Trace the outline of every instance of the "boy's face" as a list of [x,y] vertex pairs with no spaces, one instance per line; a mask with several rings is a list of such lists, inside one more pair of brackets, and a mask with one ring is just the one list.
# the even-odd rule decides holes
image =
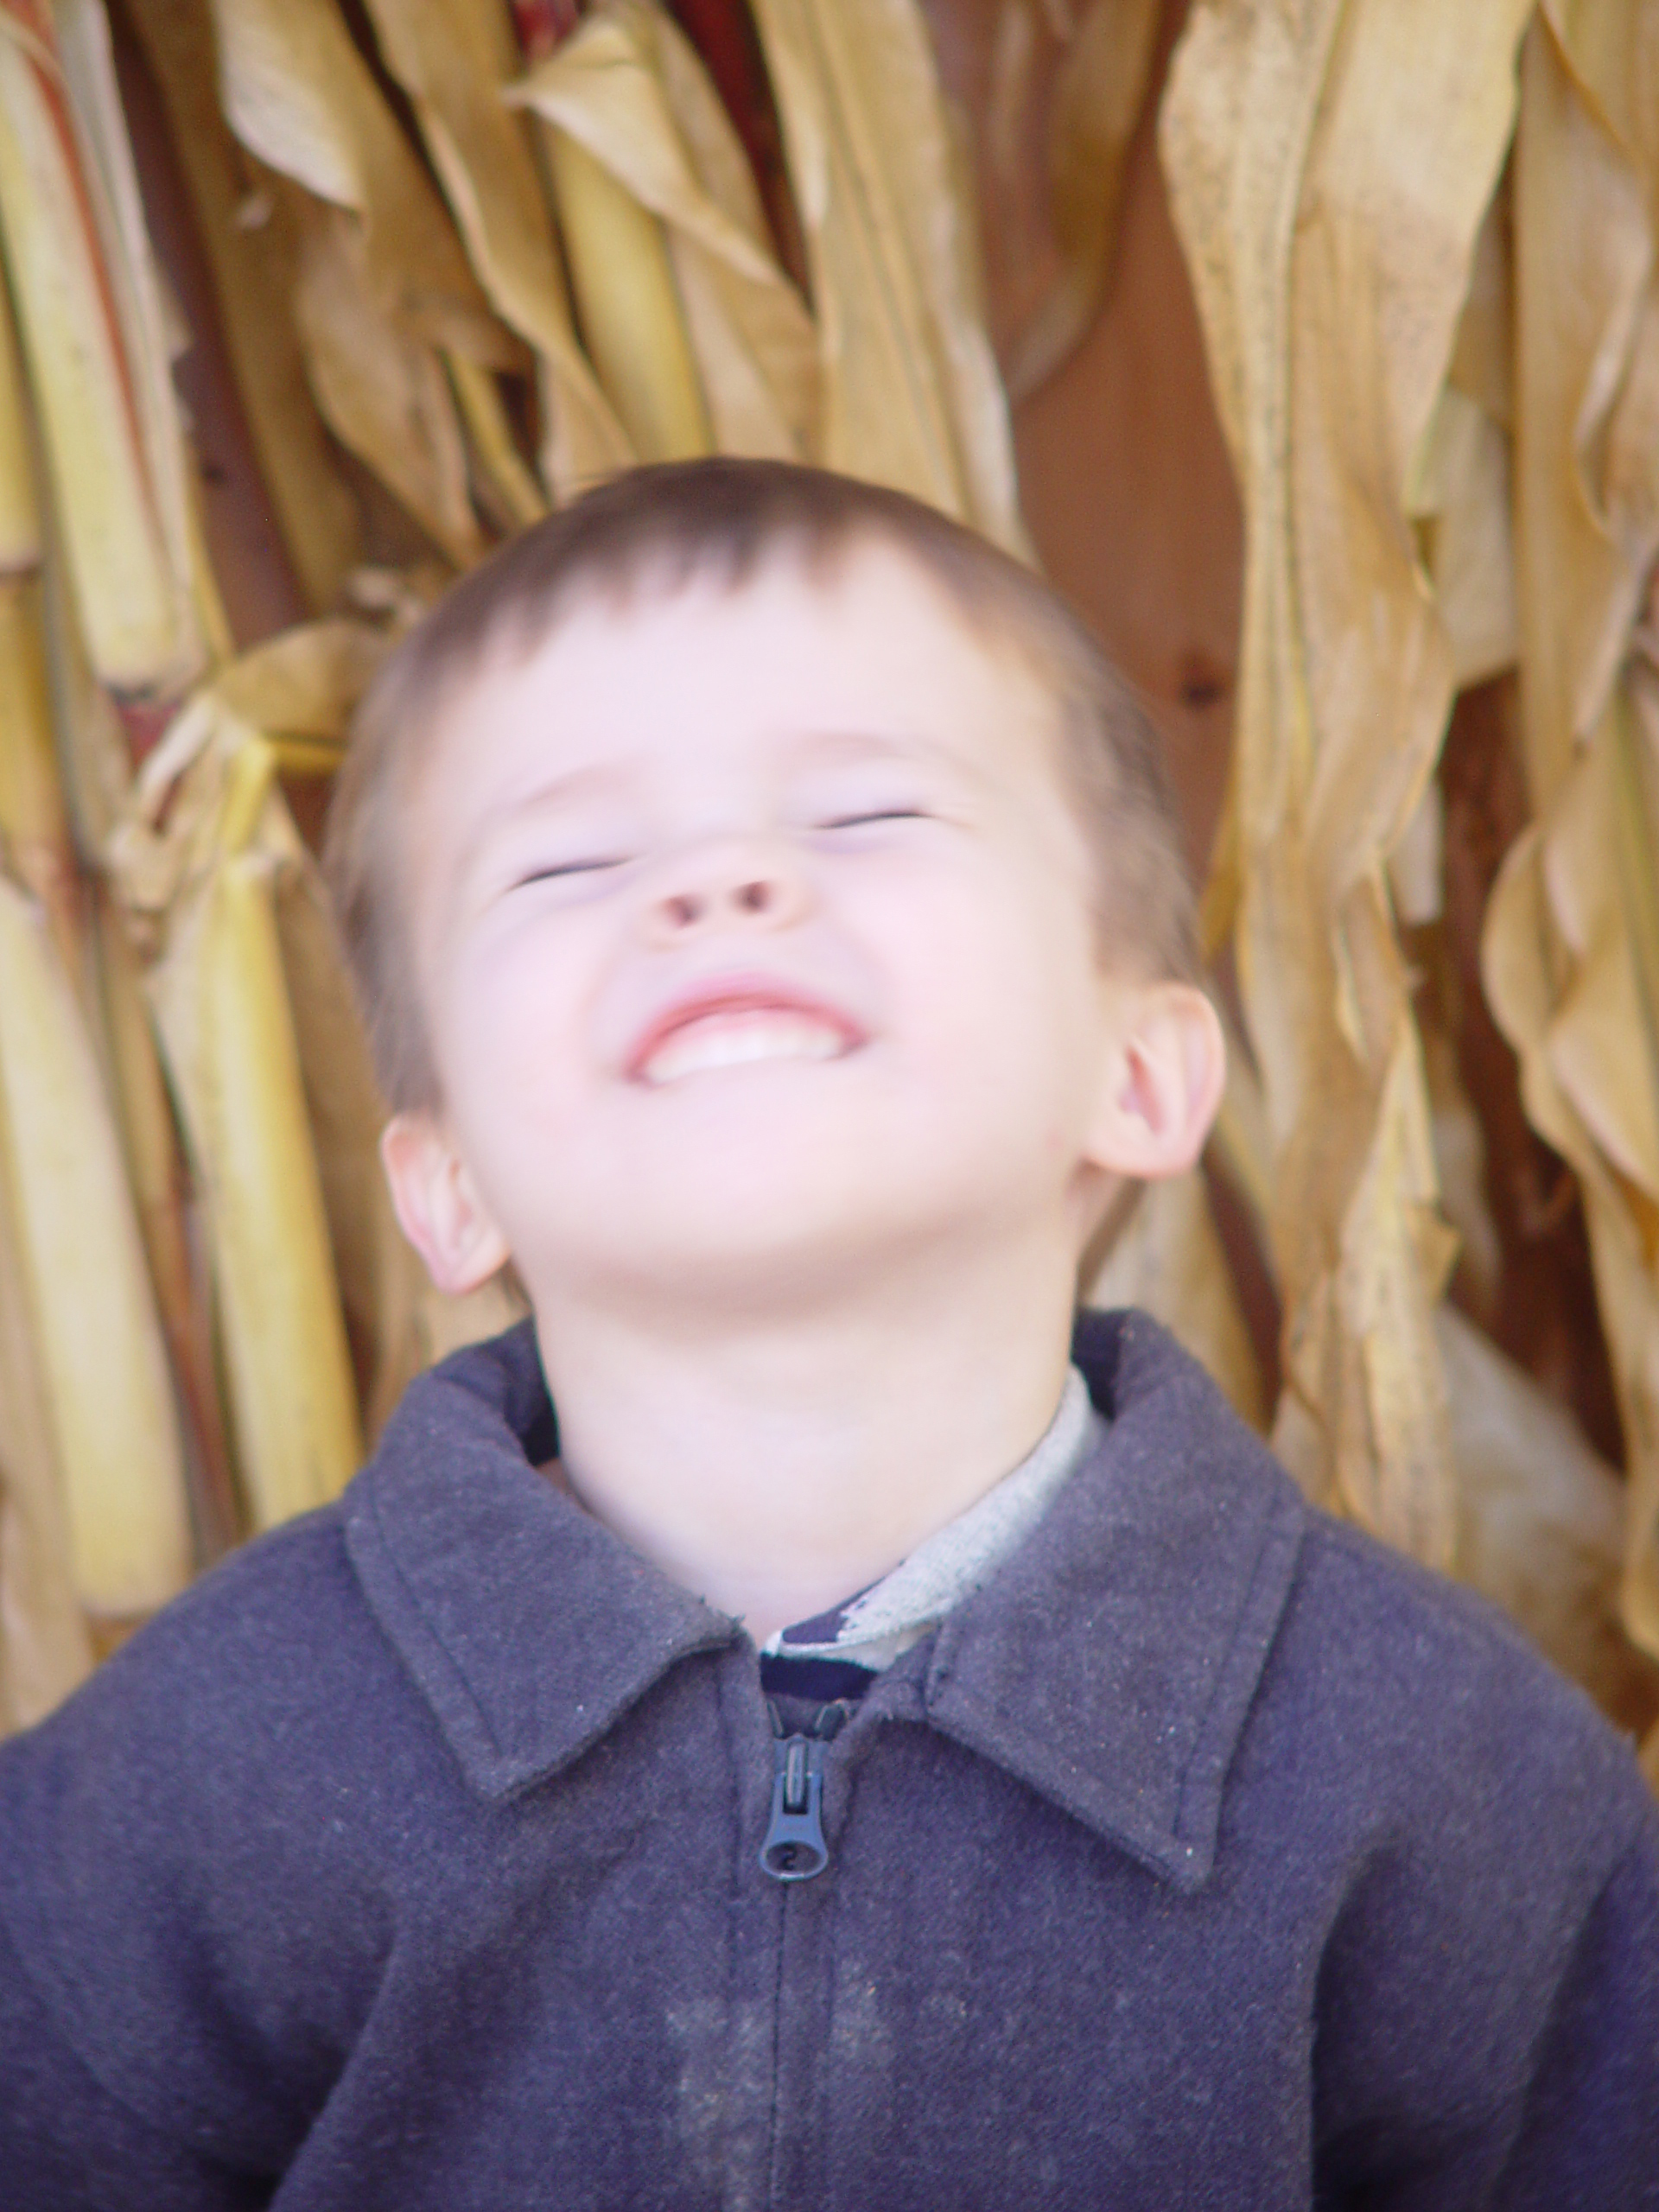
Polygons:
[[407,828],[404,874],[418,976],[445,1111],[423,1136],[473,1230],[436,1270],[458,1289],[511,1253],[538,1310],[565,1297],[784,1303],[906,1253],[989,1236],[1053,1237],[1073,1261],[1101,1193],[1097,1127],[1132,988],[1102,972],[1091,912],[1091,862],[1062,785],[1053,702],[1015,655],[978,642],[932,582],[896,550],[872,540],[820,578],[779,557],[735,588],[705,582],[576,603],[539,650],[494,665],[466,690],[439,740]]

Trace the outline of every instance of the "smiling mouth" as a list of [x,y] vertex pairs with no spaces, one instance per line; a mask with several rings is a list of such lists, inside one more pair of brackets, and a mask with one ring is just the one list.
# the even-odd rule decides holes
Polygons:
[[658,1088],[697,1074],[772,1061],[829,1061],[850,1052],[856,1040],[842,1025],[825,1016],[797,1007],[753,1006],[715,1008],[676,1025],[649,1050],[638,1069],[639,1079]]

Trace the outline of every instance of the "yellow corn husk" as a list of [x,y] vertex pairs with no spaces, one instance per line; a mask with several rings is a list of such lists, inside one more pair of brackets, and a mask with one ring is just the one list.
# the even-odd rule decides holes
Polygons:
[[0,299],[0,574],[8,576],[36,569],[42,556],[42,538],[32,456],[27,388],[9,302]]
[[518,453],[505,408],[492,372],[460,355],[452,353],[445,358],[449,377],[481,478],[480,494],[506,532],[530,527],[548,512],[546,498]]
[[[518,67],[507,10],[487,0],[372,0],[370,10],[388,67],[411,99],[428,150],[480,281],[497,311],[539,354],[545,412],[543,465],[549,486],[561,495],[626,465],[633,455],[577,341],[550,214],[526,124],[503,105],[503,88]],[[457,385],[465,413],[468,396]]]
[[405,1386],[438,1352],[507,1325],[524,1311],[504,1284],[492,1286],[464,1300],[435,1294],[397,1224],[378,1159],[378,1139],[386,1118],[317,870],[302,845],[284,830],[269,838],[273,855],[282,858],[276,910],[325,1209],[348,1332],[368,1375],[364,1396],[365,1426],[371,1438],[378,1433]]
[[549,138],[550,164],[582,334],[605,392],[642,462],[690,459],[713,450],[708,410],[690,346],[662,226],[588,149],[565,130],[554,129]]
[[261,1529],[332,1498],[355,1469],[362,1450],[354,1389],[273,902],[276,861],[265,847],[275,759],[265,741],[220,721],[220,742],[234,747],[221,769],[218,798],[199,823],[211,842],[201,879],[186,892],[149,988],[206,1211],[237,1459],[253,1522]]
[[360,228],[334,208],[305,210],[297,315],[308,351],[313,385],[327,422],[344,444],[365,461],[454,565],[464,568],[480,559],[487,546],[471,505],[464,436],[439,352],[376,300]]
[[661,226],[691,354],[696,359],[715,446],[721,452],[801,460],[816,452],[819,425],[817,338],[804,301],[776,262],[748,160],[696,51],[662,8],[638,0],[610,0],[507,96],[577,141]]
[[486,550],[467,495],[465,443],[441,356],[447,352],[505,370],[526,366],[522,347],[493,316],[437,192],[397,124],[333,0],[213,0],[225,108],[231,126],[246,149],[279,173],[278,190],[304,189],[292,203],[300,236],[296,316],[315,395],[334,433],[369,466],[454,563],[468,565]]
[[492,315],[441,200],[385,102],[334,0],[214,0],[224,107],[232,129],[252,154],[318,199],[358,219],[365,286],[377,302],[429,342],[503,367],[517,365],[516,352]]
[[79,977],[81,963],[82,895],[58,767],[42,619],[41,588],[37,575],[0,578],[0,850],[9,854],[12,874],[42,904],[67,974]]
[[167,1093],[141,972],[123,918],[107,891],[100,889],[94,909],[99,1001],[130,1182],[161,1322],[184,1416],[194,1517],[201,1553],[210,1561],[232,1545],[243,1530],[224,1422],[206,1286],[192,1249],[188,1202],[176,1128]]
[[1459,1541],[1449,1408],[1432,1320],[1454,1248],[1438,1209],[1429,1103],[1386,874],[1433,768],[1451,703],[1456,663],[1446,623],[1423,585],[1409,517],[1414,486],[1515,114],[1514,63],[1528,0],[1452,16],[1429,0],[1286,0],[1247,12],[1199,0],[1174,66],[1161,140],[1178,227],[1192,267],[1217,399],[1246,500],[1249,554],[1233,794],[1241,988],[1268,1105],[1273,1168],[1272,1244],[1284,1295],[1287,1387],[1277,1439],[1311,1488],[1425,1558],[1449,1565]]
[[0,1105],[3,1106],[5,1168],[67,1506],[76,1585],[84,1604],[101,1614],[130,1615],[155,1609],[182,1586],[191,1571],[192,1550],[179,1433],[162,1347],[116,1131],[74,991],[54,953],[38,906],[12,883],[0,878]]
[[[85,0],[52,17],[24,0],[9,0],[0,13],[0,229],[81,626],[93,664],[105,683],[132,690],[175,689],[199,668],[204,654],[192,603],[185,521],[185,468],[154,276],[140,221],[134,235],[137,194],[107,66],[107,31]],[[102,92],[92,115],[77,109],[65,64],[73,59],[78,79]]]
[[64,1501],[23,1284],[22,1262],[4,1177],[0,1173],[0,1733],[38,1721],[82,1681],[93,1662],[86,1623],[75,1592]]
[[178,160],[212,275],[227,353],[283,542],[310,606],[320,610],[329,604],[357,554],[360,532],[354,499],[340,477],[308,386],[292,304],[299,245],[291,200],[258,178],[225,123],[218,97],[218,60],[209,0],[136,0],[128,12],[155,77],[167,113],[171,146]]
[[925,24],[916,0],[756,0],[755,16],[780,113],[788,167],[806,238],[823,378],[823,424],[816,458],[825,466],[911,492],[1021,555],[1028,550],[1019,512],[1007,404],[978,309],[977,251]]
[[1093,0],[1077,26],[1056,89],[1050,143],[1052,221],[1061,258],[1060,276],[1015,340],[1005,372],[1011,398],[1016,403],[1028,396],[1059,368],[1087,333],[1108,289],[1128,155],[1147,91],[1162,14],[1157,0]]
[[1659,65],[1659,24],[1626,0],[1592,0],[1592,5],[1542,10],[1524,48],[1514,187],[1515,522],[1524,759],[1536,820],[1509,854],[1486,916],[1482,969],[1493,1013],[1520,1058],[1528,1117],[1575,1170],[1585,1201],[1599,1300],[1630,1461],[1621,1605],[1630,1635],[1659,1655],[1659,691],[1638,625],[1659,541],[1659,287],[1655,287],[1656,150],[1631,93]]

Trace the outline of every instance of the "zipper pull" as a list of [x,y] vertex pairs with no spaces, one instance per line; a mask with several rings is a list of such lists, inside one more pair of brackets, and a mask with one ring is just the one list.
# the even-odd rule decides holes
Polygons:
[[773,1878],[785,1883],[804,1881],[820,1873],[830,1862],[821,1818],[825,1742],[798,1734],[774,1739],[774,1777],[770,1824],[759,1855],[762,1869]]

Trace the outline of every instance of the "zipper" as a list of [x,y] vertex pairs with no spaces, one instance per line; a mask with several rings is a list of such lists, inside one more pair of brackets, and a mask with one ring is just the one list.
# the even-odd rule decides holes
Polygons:
[[765,1872],[779,1882],[794,1883],[813,1878],[829,1866],[830,1852],[821,1823],[825,1749],[847,1718],[848,1708],[842,1701],[827,1705],[818,1713],[813,1734],[785,1734],[778,1706],[768,1698],[767,1707],[773,1730],[773,1784],[769,1825],[758,1857]]

